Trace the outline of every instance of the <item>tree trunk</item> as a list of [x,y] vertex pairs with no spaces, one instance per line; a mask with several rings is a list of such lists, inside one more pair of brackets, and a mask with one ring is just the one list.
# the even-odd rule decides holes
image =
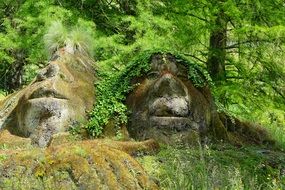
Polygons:
[[130,15],[135,16],[136,14],[135,8],[136,4],[136,1],[124,0],[117,0],[117,3],[120,5],[121,11],[128,15]]
[[24,56],[25,56],[23,52],[21,51],[16,51],[15,54],[15,61],[11,66],[10,70],[8,71],[6,80],[7,80],[5,85],[8,92],[12,92],[17,89],[21,87],[23,81],[24,67],[25,63]]
[[225,70],[226,49],[227,33],[227,23],[224,12],[221,10],[217,15],[217,16],[214,22],[215,24],[214,29],[211,31],[210,36],[209,53],[207,63],[208,70],[211,76],[214,81],[223,80],[224,80],[226,75]]

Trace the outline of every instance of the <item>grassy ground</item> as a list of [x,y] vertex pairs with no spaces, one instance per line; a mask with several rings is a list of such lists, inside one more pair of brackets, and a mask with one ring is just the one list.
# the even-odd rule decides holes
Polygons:
[[181,190],[187,189],[191,190],[198,189],[206,190],[211,189],[228,189],[232,190],[243,189],[270,189],[274,190],[281,189],[285,189],[285,153],[277,150],[269,150],[264,147],[252,147],[248,146],[239,148],[226,144],[222,144],[218,145],[214,145],[201,147],[162,147],[161,151],[156,156],[146,156],[139,159],[147,171],[159,181],[162,189]]
[[5,97],[4,92],[3,94],[0,90],[0,101],[4,99]]
[[[220,144],[213,144],[195,147],[176,146],[178,147],[164,146],[157,155],[140,157],[139,160],[147,171],[159,181],[162,189],[177,190],[201,190],[216,189],[243,190],[257,190],[261,189],[270,190],[280,190],[285,189],[285,107],[284,100],[274,96],[267,95],[260,93],[254,96],[248,89],[241,85],[234,85],[231,89],[226,85],[214,88],[214,96],[218,103],[223,103],[223,106],[216,105],[220,110],[225,111],[235,117],[255,123],[261,124],[269,133],[276,143],[275,147],[253,146],[246,145],[237,147],[226,143]],[[227,96],[222,92],[226,92]]]

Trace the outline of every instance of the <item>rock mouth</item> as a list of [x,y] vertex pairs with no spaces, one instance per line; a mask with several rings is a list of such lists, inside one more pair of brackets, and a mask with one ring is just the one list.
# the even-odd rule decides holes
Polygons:
[[189,104],[187,100],[187,97],[162,97],[155,99],[151,105],[149,106],[150,114],[151,116],[162,117],[188,117],[189,115]]
[[178,132],[181,131],[190,129],[197,130],[199,129],[199,125],[188,117],[182,117],[164,116],[151,116],[149,122],[150,120],[150,126],[155,128],[167,130],[173,130]]
[[67,117],[68,109],[68,105],[65,99],[59,99],[51,97],[44,97],[40,98],[30,99],[24,104],[23,104],[25,111],[24,113],[19,114],[19,115],[24,118],[20,118],[25,120],[30,119],[33,121],[40,119],[41,120],[52,117],[53,116],[57,116],[58,118],[62,118]]
[[53,89],[50,89],[43,87],[40,88],[34,91],[28,99],[30,100],[32,99],[47,98],[62,99],[67,100],[67,97],[65,96]]
[[68,125],[69,119],[71,113],[70,113],[68,105],[67,100],[63,99],[59,99],[51,97],[44,97],[40,98],[29,99],[25,104],[22,104],[23,107],[19,110],[26,110],[23,112],[18,112],[17,116],[17,120],[19,128],[19,132],[22,136],[31,138],[33,144],[38,144],[41,148],[47,146],[50,140],[52,135],[59,132],[63,132]]

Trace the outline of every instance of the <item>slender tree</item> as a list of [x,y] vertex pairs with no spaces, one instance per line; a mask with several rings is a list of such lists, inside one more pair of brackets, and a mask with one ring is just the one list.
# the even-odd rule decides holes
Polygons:
[[226,56],[227,34],[227,19],[225,13],[223,9],[220,9],[216,14],[213,21],[211,22],[214,24],[213,28],[210,32],[209,39],[209,50],[207,64],[208,69],[210,73],[210,74],[215,81],[220,80],[224,80],[226,76],[225,64],[226,60]]

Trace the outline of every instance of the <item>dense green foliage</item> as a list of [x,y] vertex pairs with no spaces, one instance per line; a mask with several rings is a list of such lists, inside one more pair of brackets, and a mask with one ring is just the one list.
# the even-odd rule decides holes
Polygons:
[[[35,3],[31,0],[16,1],[12,0],[5,0],[2,6],[1,33],[4,37],[1,43],[1,58],[6,61],[1,65],[10,65],[19,59],[10,49],[21,51],[25,50],[24,54],[26,71],[26,76],[30,71],[31,67],[45,62],[41,59],[45,54],[42,38],[47,29],[53,21],[60,21],[67,25],[75,25],[79,20],[85,23],[79,27],[84,30],[92,30],[95,48],[94,52],[97,60],[118,65],[124,65],[135,52],[147,49],[157,48],[177,51],[195,59],[201,63],[206,64],[211,47],[209,47],[209,40],[211,32],[218,30],[220,26],[215,24],[218,13],[222,11],[225,15],[227,35],[226,57],[225,61],[227,78],[262,80],[271,84],[276,89],[277,93],[285,94],[279,86],[284,80],[284,69],[282,61],[284,44],[284,6],[282,1],[261,1],[249,2],[241,0],[213,1],[199,1],[195,0],[187,1],[142,0],[138,1],[97,1],[70,1],[42,0]],[[2,73],[8,70],[6,66]]]
[[[122,71],[131,60],[143,51],[161,49],[178,52],[185,59],[189,59],[205,68],[214,55],[225,55],[224,60],[218,59],[225,68],[225,78],[221,81],[214,81],[215,85],[213,88],[217,103],[221,109],[225,109],[240,117],[255,121],[260,121],[271,128],[283,130],[285,97],[284,92],[285,74],[284,59],[285,19],[283,15],[285,7],[281,0],[275,1],[258,1],[250,2],[241,0],[209,1],[186,0],[178,1],[155,0],[119,1],[113,0],[109,2],[101,0],[95,1],[42,0],[35,2],[31,0],[5,0],[0,6],[0,59],[1,93],[10,92],[29,82],[35,75],[37,70],[47,64],[49,54],[64,44],[82,44],[81,49],[88,47],[88,52],[96,59],[102,81],[111,81],[118,85],[120,80],[116,79],[117,75],[113,77],[106,77]],[[111,90],[111,82],[101,82],[97,85],[99,98],[103,94],[108,94],[108,98],[97,101],[109,101],[110,107],[105,110],[112,110],[116,109],[125,110],[120,104],[114,103],[123,101],[123,93],[127,92],[129,81],[124,81],[120,90],[116,91],[105,92],[108,85]],[[210,38],[222,34],[221,31],[226,31],[226,44],[222,45],[211,46]],[[110,112],[99,114],[98,122],[91,118],[94,126],[89,128],[102,128],[101,123],[106,124],[106,119],[111,117]],[[94,135],[99,133],[93,131]],[[90,114],[94,116],[94,111]]]
[[[105,126],[111,120],[118,128],[127,121],[129,112],[124,104],[125,95],[137,85],[131,83],[131,79],[148,72],[151,54],[158,52],[169,52],[189,68],[189,76],[196,86],[204,85],[205,81],[210,82],[217,108],[239,118],[260,123],[267,128],[277,142],[281,150],[285,148],[285,15],[285,5],[283,0],[257,0],[253,1],[241,0],[84,0],[1,0],[0,5],[0,101],[9,93],[29,83],[33,78],[38,70],[46,65],[52,53],[63,46],[69,46],[82,52],[86,52],[95,59],[98,80],[96,84],[96,105],[91,113],[89,123],[84,126],[91,135],[96,137],[101,135]],[[150,168],[157,169],[153,174],[160,180],[162,186],[171,189],[217,189],[284,189],[284,154],[253,147],[236,148],[225,144],[214,146],[190,149],[183,147],[175,148],[171,147],[163,148],[159,155],[145,158],[151,160]],[[208,69],[213,81],[204,70]]]
[[[34,77],[37,70],[47,64],[49,55],[53,50],[58,48],[63,44],[72,41],[71,46],[82,44],[81,49],[89,48],[90,55],[94,56],[101,74],[112,75],[123,70],[133,57],[147,50],[162,49],[166,51],[174,50],[180,54],[205,68],[207,67],[215,79],[213,88],[217,103],[221,109],[225,109],[240,117],[255,121],[259,120],[264,124],[276,129],[283,130],[285,97],[284,93],[285,73],[284,61],[285,35],[284,17],[285,7],[283,1],[267,1],[261,0],[252,2],[241,0],[219,0],[211,1],[183,0],[179,1],[159,0],[152,1],[148,0],[124,1],[115,0],[107,1],[102,0],[92,1],[41,0],[36,2],[32,0],[5,0],[0,5],[0,84],[1,94],[12,91],[27,83]],[[214,59],[225,71],[223,81],[217,81],[210,67]],[[123,100],[120,93],[126,91],[122,89],[118,94],[108,94],[116,100]],[[227,43],[214,43],[213,38],[222,36]],[[110,116],[102,116],[103,123]],[[106,85],[103,81],[98,87]],[[115,109],[126,109],[120,107]],[[220,55],[220,60],[216,55]]]
[[47,64],[48,56],[44,43],[43,37],[51,23],[56,21],[60,21],[69,25],[77,25],[84,29],[84,31],[89,31],[93,32],[95,25],[94,23],[83,19],[78,15],[78,12],[72,11],[57,5],[57,1],[49,0],[37,1],[37,2],[30,0],[8,0],[1,3],[0,24],[0,52],[1,58],[0,71],[1,81],[0,88],[1,88],[7,91],[12,91],[29,82],[35,75],[35,71]]

